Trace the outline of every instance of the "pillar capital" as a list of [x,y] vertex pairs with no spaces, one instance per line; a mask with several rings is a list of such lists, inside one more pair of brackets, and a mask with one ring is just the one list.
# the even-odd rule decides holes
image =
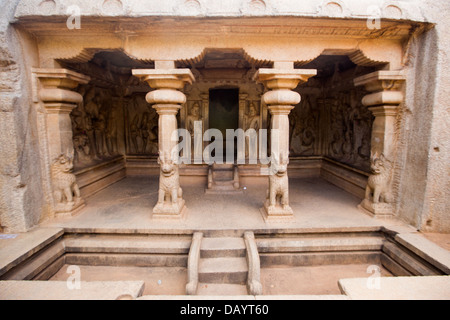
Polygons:
[[362,102],[365,106],[388,105],[397,105],[401,103],[403,99],[403,95],[401,88],[405,81],[405,74],[401,71],[377,71],[354,79],[355,86],[364,86],[366,90],[371,92],[363,98]]
[[150,87],[156,89],[172,89],[179,90],[183,89],[186,84],[192,84],[195,80],[195,79],[190,69],[132,69],[132,74],[137,77],[142,81],[147,82]]
[[45,108],[48,113],[58,113],[62,114],[66,113],[69,114],[77,105],[83,101],[83,97],[78,92],[72,91],[81,84],[86,84],[90,81],[90,77],[84,75],[67,69],[34,68],[33,67],[32,71],[36,77],[40,80],[41,86],[39,89],[38,96],[43,103]]
[[284,89],[291,90],[296,88],[300,84],[308,81],[309,78],[315,76],[318,72],[314,69],[277,69],[261,68],[256,72],[254,76],[254,80],[261,82],[269,89],[273,90],[280,89]]

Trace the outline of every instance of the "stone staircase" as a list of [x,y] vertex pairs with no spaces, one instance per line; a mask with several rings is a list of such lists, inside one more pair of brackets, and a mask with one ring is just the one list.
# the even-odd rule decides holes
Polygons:
[[201,245],[198,273],[199,285],[198,283],[197,295],[247,295],[247,289],[248,267],[246,257],[246,246],[243,238],[239,237],[218,237],[214,238],[203,238]]
[[209,167],[208,172],[208,186],[206,190],[206,194],[229,194],[242,193],[242,189],[240,189],[239,174],[238,167],[233,164],[214,164]]

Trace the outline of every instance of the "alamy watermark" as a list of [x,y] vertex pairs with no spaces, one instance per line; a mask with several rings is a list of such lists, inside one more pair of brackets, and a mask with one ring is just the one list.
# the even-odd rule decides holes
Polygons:
[[368,289],[373,290],[377,290],[381,289],[381,268],[377,265],[370,265],[367,269],[367,274],[371,274],[367,279],[366,285]]
[[66,25],[69,30],[80,29],[81,29],[81,8],[76,5],[72,5],[67,8],[66,12],[69,16],[66,22]]
[[371,30],[378,29],[376,30],[381,29],[381,8],[378,6],[374,5],[370,5],[367,9],[367,15],[369,16],[366,22],[367,28]]
[[70,290],[80,290],[81,288],[81,270],[79,266],[73,265],[69,265],[66,272],[70,275],[66,281],[67,288]]

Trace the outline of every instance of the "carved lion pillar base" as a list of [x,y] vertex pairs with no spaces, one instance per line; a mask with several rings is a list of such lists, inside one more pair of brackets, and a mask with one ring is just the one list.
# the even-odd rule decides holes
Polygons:
[[169,202],[162,203],[158,203],[153,209],[153,213],[152,218],[155,219],[168,218],[183,219],[185,216],[186,210],[187,210],[184,199],[178,199],[176,203],[167,203]]
[[261,212],[266,222],[274,221],[284,221],[294,218],[294,213],[289,204],[289,186],[287,168],[289,161],[289,113],[301,99],[300,94],[292,90],[296,88],[299,83],[307,82],[310,77],[316,75],[316,70],[298,69],[294,69],[294,64],[291,62],[275,62],[274,69],[260,69],[255,75],[255,79],[263,83],[269,91],[264,94],[263,99],[271,114],[271,166],[269,172],[269,188],[267,192],[267,197]]
[[398,106],[403,100],[403,94],[401,88],[405,79],[404,75],[399,71],[378,71],[356,78],[354,82],[356,86],[363,86],[371,93],[363,97],[362,102],[371,111],[375,118],[372,128],[371,145],[371,166],[372,174],[369,176],[365,194],[365,198],[358,207],[364,212],[376,217],[383,218],[392,217],[395,213],[395,200],[392,191],[392,184],[394,163],[396,156],[395,134],[396,130],[396,121]]
[[74,216],[85,207],[85,203],[84,199],[80,198],[75,198],[74,202],[68,203],[64,203],[56,204],[55,207],[55,213],[56,213],[58,217],[73,216]]
[[176,134],[177,126],[177,121],[176,116],[181,107],[186,101],[186,96],[180,90],[184,88],[185,84],[194,82],[194,77],[189,69],[176,69],[173,61],[162,62],[156,61],[155,64],[156,69],[139,69],[133,70],[133,75],[148,83],[150,87],[156,89],[148,93],[146,97],[147,102],[153,105],[159,116],[158,125],[158,132],[160,175],[158,197],[158,201],[153,210],[152,218],[156,218],[183,219],[186,209],[185,202],[182,196],[182,190],[179,182],[178,153],[175,149],[178,142],[175,138],[179,136]]
[[74,155],[73,136],[73,132],[70,114],[77,105],[83,101],[83,97],[78,93],[72,90],[77,88],[79,84],[85,84],[89,82],[90,78],[81,74],[65,69],[40,69],[36,68],[32,70],[34,74],[40,81],[40,85],[38,91],[38,98],[43,104],[45,110],[48,157],[50,167],[51,181],[53,197],[53,210],[56,215],[61,216],[72,216],[77,213],[84,207],[85,203],[80,194],[75,175],[73,173],[73,159]]
[[261,215],[262,213],[263,219],[267,222],[276,222],[291,221],[294,217],[294,213],[291,207],[289,206],[284,207],[280,204],[271,205],[269,199],[265,200],[263,208],[260,209]]
[[358,206],[359,209],[369,215],[374,217],[381,218],[387,218],[392,217],[394,210],[394,208],[392,204],[388,203],[375,203],[369,199],[364,199]]

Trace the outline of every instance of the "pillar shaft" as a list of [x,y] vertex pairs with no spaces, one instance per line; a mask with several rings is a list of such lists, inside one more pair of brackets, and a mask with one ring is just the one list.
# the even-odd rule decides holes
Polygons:
[[394,206],[395,200],[392,193],[392,182],[394,162],[396,155],[396,141],[395,137],[396,131],[396,121],[398,106],[403,100],[403,94],[401,88],[405,79],[404,75],[399,71],[379,71],[354,79],[355,86],[364,86],[370,93],[363,97],[362,102],[371,111],[375,118],[372,126],[371,147],[371,165],[372,173],[368,179],[368,183],[366,187],[365,198],[359,207],[369,214],[376,216],[390,216],[394,214]]
[[83,101],[83,97],[78,93],[73,90],[80,84],[85,84],[89,82],[89,77],[66,69],[33,69],[33,73],[40,80],[40,84],[38,94],[39,100],[43,103],[46,116],[46,124],[48,152],[51,167],[49,171],[51,172],[52,190],[54,198],[54,209],[57,214],[73,214],[81,208],[84,202],[81,198],[75,175],[72,173],[73,167],[73,157],[74,153],[73,142],[73,134],[70,113],[77,105]]
[[[184,88],[185,84],[194,82],[194,77],[189,69],[174,69],[174,64],[169,62],[161,62],[154,64],[158,69],[141,69],[133,70],[133,75],[148,83],[150,87],[157,90],[149,92],[146,97],[147,102],[153,105],[159,116],[159,130],[158,134],[159,144],[159,153],[160,175],[158,201],[156,205],[153,209],[153,218],[181,218],[185,210],[185,203],[182,197],[182,191],[179,183],[178,160],[178,154],[175,149],[177,142],[176,138],[177,122],[176,115],[186,101],[186,97],[180,90]],[[172,68],[164,69],[168,67]]]
[[266,221],[279,220],[293,217],[293,212],[289,204],[289,195],[287,167],[289,160],[289,114],[296,104],[300,103],[301,98],[299,93],[291,90],[296,88],[299,83],[303,83],[316,74],[316,70],[294,69],[292,63],[282,62],[284,63],[275,63],[275,69],[259,69],[254,78],[263,83],[269,91],[264,94],[263,99],[271,114],[271,167],[269,171],[269,188],[263,210],[263,215]]

